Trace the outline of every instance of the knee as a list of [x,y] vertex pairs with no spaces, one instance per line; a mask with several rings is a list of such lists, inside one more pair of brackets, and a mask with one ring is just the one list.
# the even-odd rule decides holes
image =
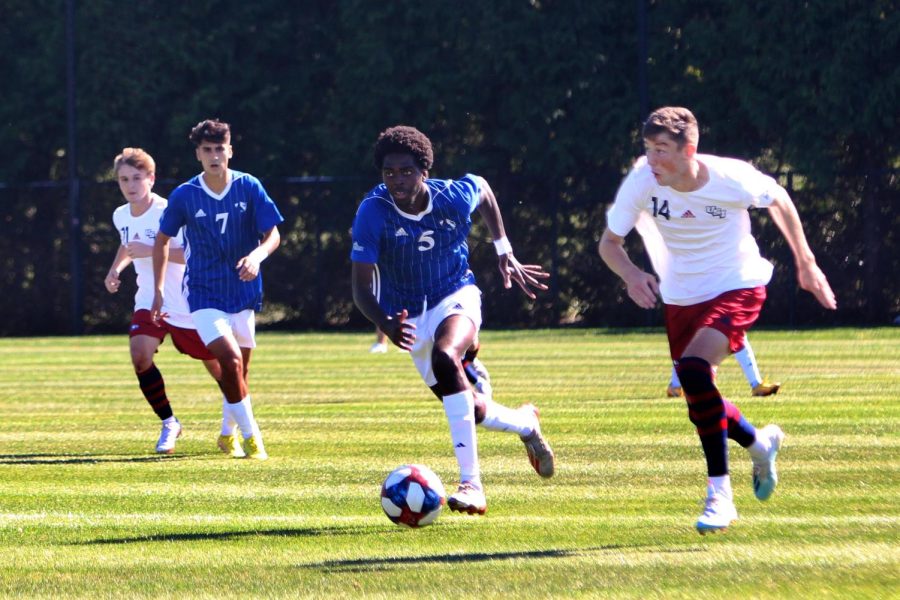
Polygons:
[[131,353],[131,360],[136,373],[142,373],[148,370],[153,364],[153,353],[137,349],[133,349]]
[[432,367],[436,377],[440,381],[444,381],[449,378],[452,378],[454,373],[461,368],[461,362],[460,357],[448,349],[436,346],[433,350],[432,355]]
[[237,376],[242,378],[244,374],[244,368],[241,356],[236,354],[231,354],[219,358],[219,364],[221,368],[223,377],[232,377]]

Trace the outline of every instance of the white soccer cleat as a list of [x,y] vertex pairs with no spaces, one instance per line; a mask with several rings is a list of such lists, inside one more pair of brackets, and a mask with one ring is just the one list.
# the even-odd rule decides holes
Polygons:
[[555,471],[555,458],[552,449],[547,441],[541,433],[538,408],[531,404],[526,404],[521,406],[518,410],[533,414],[534,420],[534,429],[529,435],[523,436],[519,436],[525,446],[529,461],[532,466],[541,477],[548,478],[552,477]]
[[257,433],[243,440],[243,450],[246,458],[262,461],[268,459],[268,455],[265,449],[262,438],[261,433]]
[[451,511],[464,512],[473,515],[484,515],[487,510],[487,505],[485,496],[481,486],[473,482],[466,481],[460,484],[456,492],[448,497],[447,504]]
[[170,454],[174,452],[176,441],[178,437],[182,434],[182,426],[176,417],[173,421],[167,424],[163,422],[161,433],[156,446],[156,452],[162,454]]
[[369,352],[373,354],[382,354],[387,353],[388,347],[386,343],[375,342],[370,348]]
[[754,493],[759,500],[764,501],[769,499],[777,486],[778,478],[775,463],[776,458],[784,439],[784,432],[776,425],[770,424],[757,431],[757,436],[769,440],[769,449],[765,457],[759,458],[751,457],[752,463],[752,478]]
[[696,528],[701,535],[712,532],[725,531],[738,516],[733,500],[720,493],[714,492],[712,488],[709,488],[704,511],[696,523]]

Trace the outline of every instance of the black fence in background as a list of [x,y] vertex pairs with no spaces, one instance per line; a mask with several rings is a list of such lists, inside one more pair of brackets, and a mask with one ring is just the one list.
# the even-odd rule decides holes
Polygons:
[[[67,183],[0,186],[0,259],[3,263],[0,334],[22,336],[125,331],[133,308],[134,278],[131,268],[124,273],[121,292],[111,296],[102,283],[119,243],[111,221],[112,211],[123,202],[115,182],[80,182],[80,215],[71,215]],[[470,245],[473,270],[484,293],[485,328],[579,326],[632,327],[662,324],[660,311],[642,311],[629,300],[621,283],[600,261],[595,246],[605,225],[606,204],[614,195],[620,180],[619,174],[558,183],[512,177],[488,177],[498,196],[511,240],[521,261],[542,263],[552,274],[551,289],[531,303],[519,291],[502,289],[491,239],[476,215]],[[789,172],[781,177],[800,210],[810,243],[839,297],[840,309],[833,313],[821,310],[810,295],[798,289],[790,250],[764,210],[753,212],[753,229],[764,255],[777,265],[760,325],[792,327],[845,324],[873,325],[890,323],[900,311],[900,189],[896,172],[842,176],[826,194],[806,189],[802,177]],[[370,325],[353,306],[350,287],[350,227],[359,201],[375,180],[324,178],[274,178],[263,182],[285,217],[280,249],[264,263],[265,307],[259,317],[260,329],[365,329]],[[166,196],[177,182],[158,181],[154,191]],[[637,234],[629,238],[630,252],[637,258],[642,251]]]

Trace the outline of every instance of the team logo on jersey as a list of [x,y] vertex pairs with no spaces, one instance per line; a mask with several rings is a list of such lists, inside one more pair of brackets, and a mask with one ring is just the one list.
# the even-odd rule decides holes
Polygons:
[[449,228],[454,229],[456,228],[456,223],[450,219],[449,218],[440,220],[439,224],[443,225],[447,225]]
[[199,218],[207,216],[201,207],[195,214],[195,218]]
[[727,213],[726,209],[721,208],[716,206],[706,206],[705,209],[706,213],[718,218],[723,219],[725,218]]
[[359,243],[354,241],[352,247],[353,251],[360,252],[364,251],[365,250],[364,246],[360,245]]
[[686,210],[681,216],[680,218],[696,218],[694,214],[689,210]]
[[405,231],[403,227],[399,227],[395,232],[395,237],[408,236],[409,234]]
[[145,237],[148,239],[153,239],[155,240],[156,235],[156,231],[151,229],[146,229],[144,233],[145,233]]
[[245,212],[247,207],[247,203],[245,202],[238,202],[234,204],[236,205],[235,206],[240,208],[242,212]]

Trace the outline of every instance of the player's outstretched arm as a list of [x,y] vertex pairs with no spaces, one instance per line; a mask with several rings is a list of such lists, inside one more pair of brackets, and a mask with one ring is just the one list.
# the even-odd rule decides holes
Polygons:
[[801,288],[813,294],[821,305],[832,310],[837,308],[836,297],[826,277],[817,264],[815,257],[807,242],[799,215],[795,206],[786,191],[782,189],[783,193],[775,198],[769,208],[770,214],[773,220],[784,236],[792,251],[796,263],[798,282]]
[[111,266],[104,280],[104,284],[109,293],[115,293],[119,290],[121,282],[119,276],[122,271],[131,263],[131,259],[129,258],[126,246],[120,245],[115,256]]
[[408,315],[406,308],[394,316],[386,315],[379,305],[378,301],[371,288],[375,268],[374,264],[353,261],[352,266],[352,272],[351,277],[353,298],[357,308],[391,340],[395,345],[404,350],[410,351],[415,340],[415,325],[406,321]]
[[498,267],[501,273],[504,288],[509,289],[514,281],[530,299],[535,299],[536,295],[533,290],[547,290],[548,286],[539,280],[550,278],[550,274],[544,271],[541,265],[528,264],[523,265],[514,257],[511,244],[507,238],[498,202],[488,182],[481,177],[481,198],[478,206],[478,210],[490,232],[498,255]]
[[646,309],[654,308],[659,292],[657,280],[653,275],[638,268],[631,260],[624,248],[624,238],[606,229],[602,235],[598,248],[599,254],[608,267],[625,282],[629,297],[639,306]]

